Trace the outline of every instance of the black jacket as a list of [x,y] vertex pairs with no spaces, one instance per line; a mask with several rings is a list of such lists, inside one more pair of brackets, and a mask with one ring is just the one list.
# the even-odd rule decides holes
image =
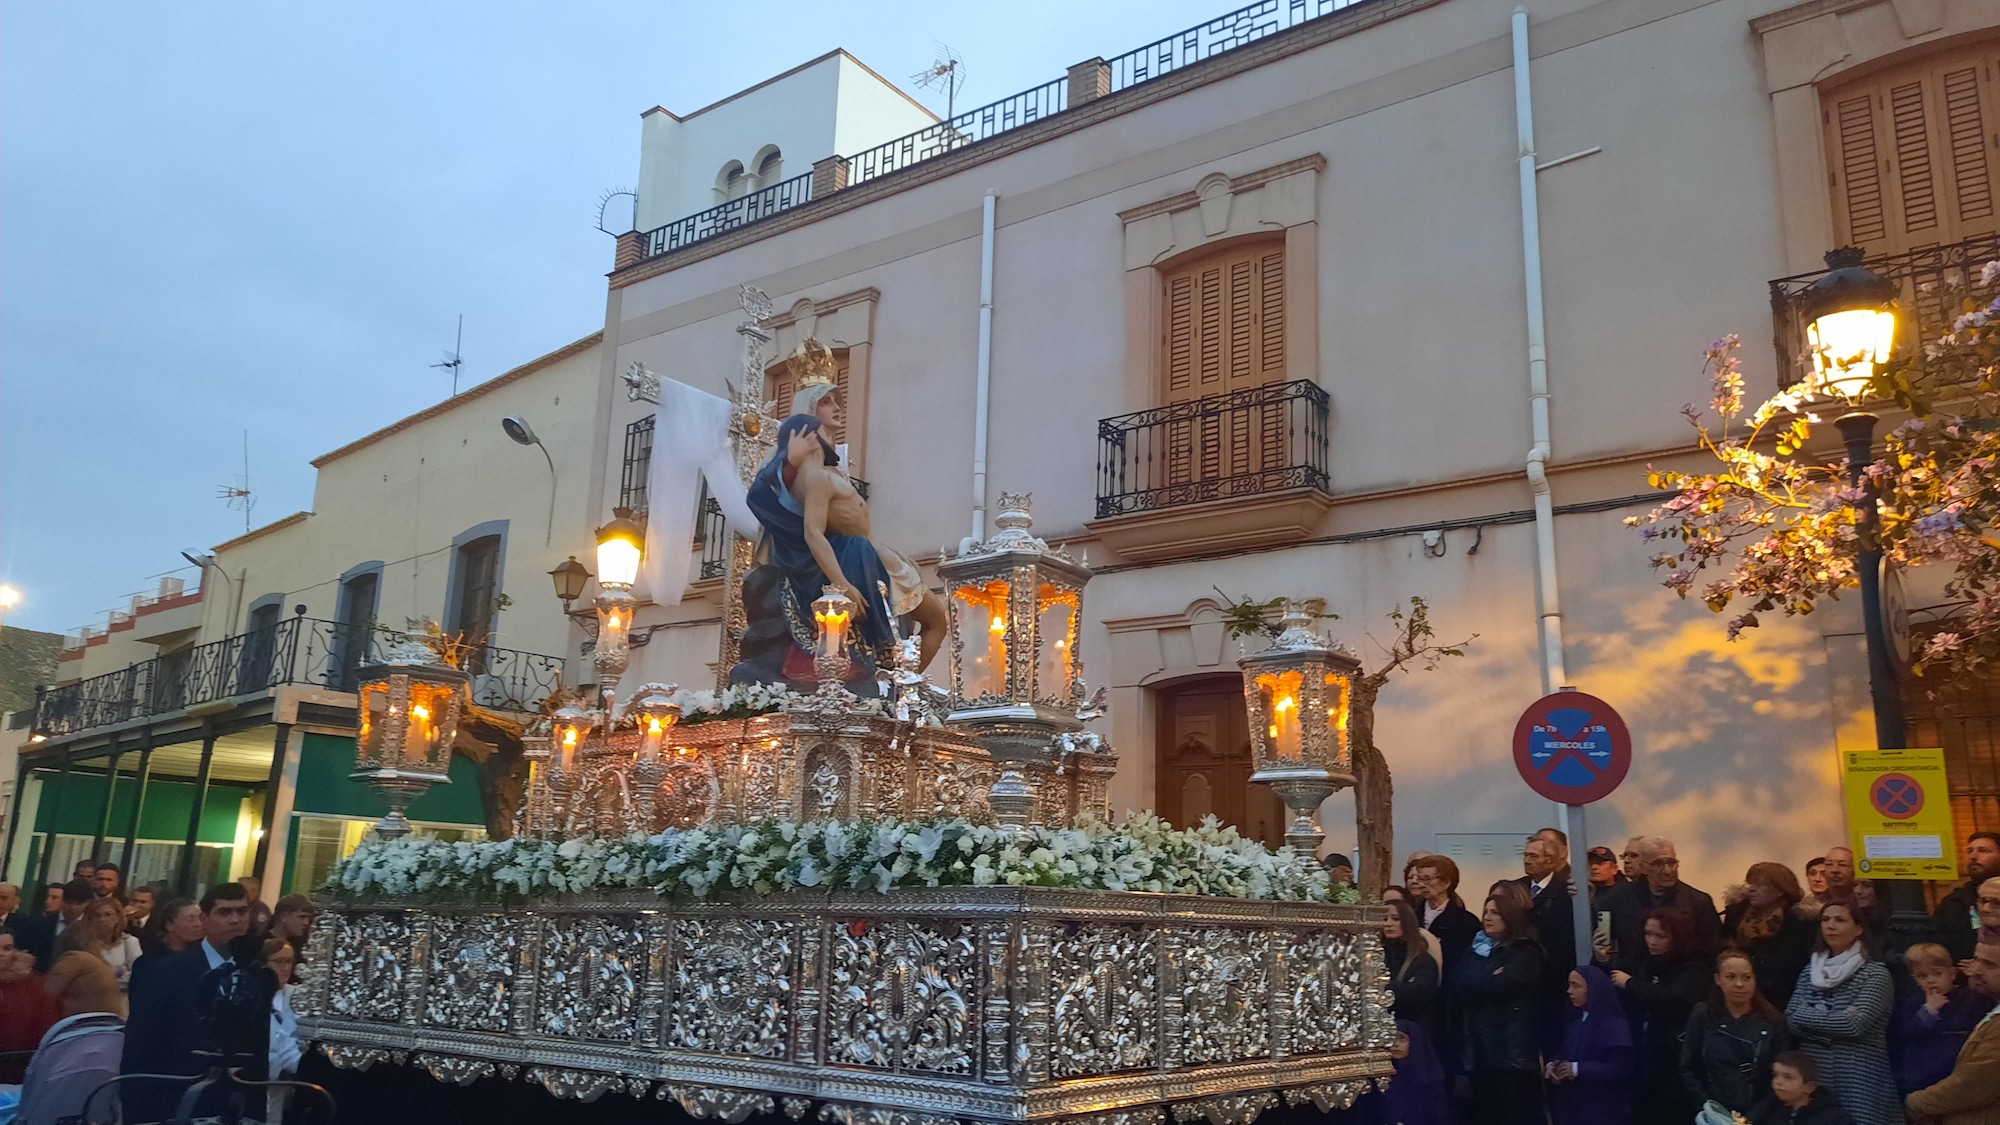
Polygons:
[[1604,896],[1598,908],[1611,912],[1612,934],[1615,949],[1611,967],[1635,974],[1647,956],[1644,934],[1644,915],[1656,908],[1678,908],[1687,911],[1693,919],[1697,954],[1711,957],[1721,945],[1721,923],[1712,898],[1706,893],[1686,884],[1677,884],[1664,895],[1654,895],[1648,880],[1639,879],[1617,887]]
[[1823,1086],[1814,1091],[1806,1106],[1795,1111],[1768,1095],[1748,1116],[1753,1125],[1855,1125],[1854,1119],[1839,1103],[1830,1090]]
[[[1425,926],[1439,940],[1443,961],[1443,979],[1448,982],[1453,980],[1457,964],[1481,929],[1481,923],[1474,914],[1462,906],[1449,905]],[[1419,917],[1424,913],[1420,907]]]
[[1668,959],[1649,955],[1632,975],[1624,987],[1627,1014],[1633,1031],[1637,1085],[1644,1098],[1679,1102],[1685,1095],[1680,1076],[1682,1041],[1692,1010],[1702,999],[1710,984],[1705,958]]
[[1520,941],[1498,946],[1485,958],[1470,951],[1460,959],[1452,978],[1453,998],[1452,1008],[1467,1072],[1540,1070],[1540,1043],[1541,991],[1545,960],[1543,950],[1534,942]]
[[1931,916],[1931,924],[1937,941],[1948,949],[1955,961],[1968,959],[1973,956],[1977,940],[1976,902],[1978,885],[1983,879],[1975,878],[1968,881],[1942,898]]
[[[142,956],[134,966],[129,981],[129,1017],[126,1024],[120,1072],[126,1074],[198,1075],[204,1070],[193,1055],[197,1032],[196,998],[199,984],[210,968],[203,941],[177,953],[158,953]],[[163,1119],[172,1112],[174,1101],[187,1083],[126,1083],[127,1118],[142,1121]]]
[[1548,885],[1538,896],[1535,892],[1533,882],[1525,876],[1514,881],[1530,894],[1533,905],[1532,916],[1551,972],[1560,972],[1566,981],[1567,974],[1575,965],[1575,944],[1573,932],[1575,901],[1569,893],[1570,881],[1566,871],[1558,871],[1551,876]]
[[1436,961],[1429,955],[1427,944],[1419,937],[1403,956],[1400,967],[1392,967],[1392,974],[1388,986],[1393,996],[1393,1013],[1397,1019],[1410,1019],[1427,1028],[1434,1028],[1433,1017],[1440,991],[1440,970]]
[[1782,1016],[1775,1023],[1751,1013],[1739,1019],[1730,1015],[1727,1008],[1713,1009],[1705,1002],[1695,1007],[1686,1026],[1680,1062],[1681,1081],[1696,1105],[1712,1100],[1735,1112],[1747,1113],[1769,1089],[1772,1060],[1788,1046],[1789,1038]]
[[1782,1012],[1796,986],[1800,972],[1808,962],[1818,935],[1818,924],[1794,908],[1788,912],[1777,934],[1753,941],[1746,940],[1738,935],[1749,906],[1746,900],[1729,905],[1723,916],[1722,929],[1725,940],[1749,954],[1761,994]]
[[35,971],[44,974],[48,972],[52,963],[55,942],[58,935],[59,912],[37,914],[23,921],[15,931],[17,948],[30,953],[35,957]]

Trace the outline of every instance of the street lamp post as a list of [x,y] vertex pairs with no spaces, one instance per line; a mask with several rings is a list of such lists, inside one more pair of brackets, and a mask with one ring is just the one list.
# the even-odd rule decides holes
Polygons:
[[[1878,749],[1905,749],[1906,735],[1897,669],[1892,660],[1882,596],[1883,560],[1877,491],[1866,470],[1873,462],[1873,439],[1879,416],[1865,409],[1877,370],[1890,357],[1896,334],[1896,285],[1863,266],[1864,251],[1848,246],[1825,254],[1829,271],[1801,296],[1813,371],[1811,390],[1846,403],[1849,411],[1834,422],[1845,441],[1850,484],[1855,494],[1858,566],[1871,701]],[[1926,924],[1921,887],[1915,880],[1885,880],[1894,912],[1892,927],[1913,941]]]

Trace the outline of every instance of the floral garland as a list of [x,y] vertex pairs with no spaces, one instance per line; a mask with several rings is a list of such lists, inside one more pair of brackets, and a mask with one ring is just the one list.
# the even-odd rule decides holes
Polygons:
[[682,708],[681,725],[692,725],[712,721],[749,718],[782,710],[800,703],[804,698],[781,685],[744,684],[731,686],[720,692],[710,690],[692,691],[683,689],[674,693],[673,698]]
[[484,901],[622,889],[649,889],[667,898],[746,890],[763,895],[799,889],[867,889],[885,893],[908,887],[1011,885],[1349,903],[1361,901],[1354,886],[1331,884],[1319,864],[1287,850],[1275,854],[1211,818],[1182,831],[1148,812],[1117,826],[1089,820],[1067,829],[1033,828],[1017,834],[963,820],[763,822],[669,830],[654,836],[449,843],[423,837],[369,838],[335,867],[323,889],[336,894],[372,894]]

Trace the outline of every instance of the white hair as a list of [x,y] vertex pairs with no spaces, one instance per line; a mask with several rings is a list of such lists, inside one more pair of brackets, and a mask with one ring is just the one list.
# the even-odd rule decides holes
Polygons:
[[1669,839],[1659,836],[1637,836],[1629,843],[1642,860],[1654,860],[1665,852],[1675,848]]

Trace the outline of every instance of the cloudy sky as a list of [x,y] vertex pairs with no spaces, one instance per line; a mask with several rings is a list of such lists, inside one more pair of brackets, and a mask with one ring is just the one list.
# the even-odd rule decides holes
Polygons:
[[105,621],[105,612],[185,564],[178,554],[241,534],[244,518],[215,495],[241,475],[246,430],[258,525],[311,505],[311,458],[446,397],[450,374],[432,369],[464,313],[467,386],[599,329],[612,239],[593,228],[599,194],[636,179],[639,113],[656,104],[685,113],[838,46],[900,82],[951,43],[969,65],[960,106],[981,104],[1058,76],[1074,61],[1126,51],[1223,12],[1229,0],[1018,0],[1002,5],[883,2],[647,3],[14,3],[0,7],[0,577],[25,595],[8,624],[60,632]]

